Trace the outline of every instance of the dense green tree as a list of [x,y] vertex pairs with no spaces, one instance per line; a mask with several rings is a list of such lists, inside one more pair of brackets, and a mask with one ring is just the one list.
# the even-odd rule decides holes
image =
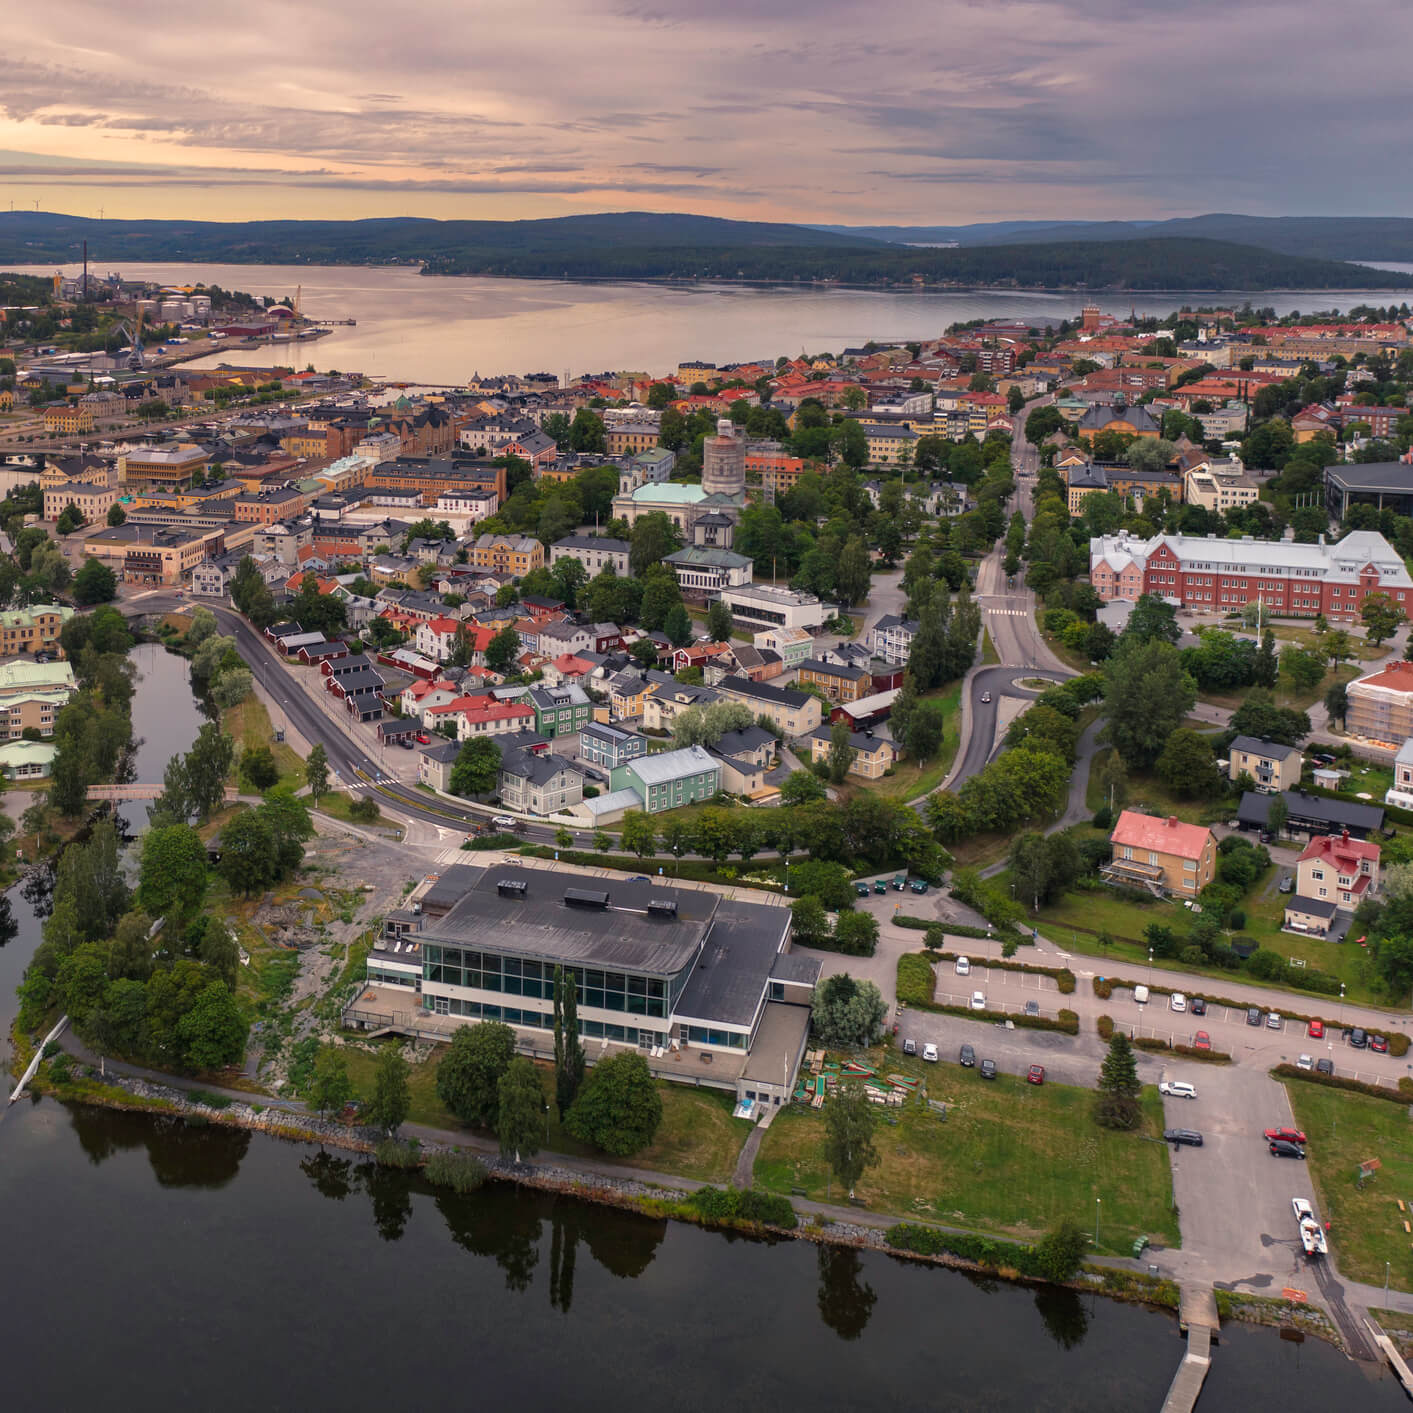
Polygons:
[[463,744],[454,763],[449,783],[452,792],[467,798],[490,793],[497,788],[502,760],[501,748],[494,740],[483,737],[472,737]]
[[219,870],[233,890],[248,898],[274,880],[276,843],[273,830],[267,817],[258,809],[245,809],[228,822],[221,832]]
[[575,414],[568,431],[569,449],[577,453],[593,452],[603,453],[606,447],[604,422],[597,412],[587,407],[580,407]]
[[1225,784],[1217,768],[1211,739],[1200,732],[1180,726],[1169,737],[1154,765],[1156,773],[1174,794],[1186,799],[1207,799],[1221,794]]
[[572,973],[565,973],[562,967],[556,966],[554,976],[554,1026],[556,1103],[561,1116],[567,1113],[583,1082],[586,1064],[584,1050],[580,1040],[577,1014],[578,988]]
[[843,782],[853,761],[855,753],[851,742],[852,730],[848,720],[842,719],[832,724],[830,730],[830,743],[827,761],[829,776],[832,783],[839,784]]
[[208,879],[207,848],[195,830],[184,824],[150,828],[143,837],[139,881],[136,893],[137,903],[152,917],[162,917],[175,924],[200,913],[205,896]]
[[632,575],[640,577],[651,567],[660,564],[665,557],[680,548],[682,543],[680,532],[664,512],[651,512],[637,517],[631,533],[629,560]]
[[107,523],[110,528],[116,528],[126,523],[126,512],[120,504],[116,503],[110,507],[107,517]]
[[319,800],[329,790],[329,764],[326,750],[321,743],[315,743],[306,759],[304,774],[310,797],[317,808]]
[[243,781],[259,793],[277,784],[279,777],[279,770],[270,747],[263,745],[249,747],[242,753],[240,761],[240,774]]
[[1326,670],[1326,660],[1324,654],[1316,649],[1309,649],[1293,645],[1283,649],[1280,655],[1280,670],[1296,693],[1302,694],[1314,691],[1322,680]]
[[185,1068],[198,1071],[214,1071],[238,1064],[243,1056],[249,1025],[225,982],[216,980],[204,986],[177,1022],[176,1030]]
[[625,813],[622,822],[622,840],[624,848],[640,857],[645,857],[653,852],[656,842],[657,832],[655,822],[644,811],[630,810]]
[[1177,623],[1175,607],[1156,595],[1143,593],[1136,602],[1121,637],[1144,643],[1156,640],[1176,644],[1181,636],[1181,630]]
[[1404,610],[1385,593],[1371,593],[1366,596],[1360,606],[1360,617],[1365,626],[1368,640],[1371,645],[1377,646],[1393,635],[1401,624],[1407,620]]
[[532,1156],[539,1151],[546,1103],[538,1072],[533,1062],[525,1056],[515,1056],[498,1082],[498,1110],[496,1126],[501,1156],[519,1164],[523,1155]]
[[870,556],[862,538],[856,535],[846,541],[840,554],[835,577],[836,591],[842,605],[846,608],[867,598],[871,582],[872,566]]
[[309,1103],[322,1115],[341,1112],[353,1097],[353,1086],[341,1048],[331,1043],[321,1047],[316,1058],[309,1093]]
[[1324,699],[1324,705],[1329,718],[1333,721],[1338,721],[1343,727],[1348,709],[1348,698],[1345,684],[1337,681],[1327,689]]
[[1035,1246],[1034,1255],[1037,1267],[1046,1280],[1058,1285],[1073,1279],[1080,1269],[1089,1249],[1089,1240],[1085,1231],[1072,1219],[1065,1219],[1054,1229],[1046,1234]]
[[389,1135],[395,1135],[409,1114],[411,1102],[409,1083],[410,1067],[396,1044],[386,1044],[380,1049],[374,1075],[374,1094],[364,1105],[363,1116],[369,1125],[382,1130]]
[[674,647],[683,647],[691,643],[695,635],[695,628],[689,612],[684,604],[679,600],[668,612],[663,624],[663,630]]
[[510,672],[522,650],[519,635],[513,626],[507,625],[496,633],[488,643],[485,652],[486,666],[493,672],[504,675]]
[[73,579],[72,591],[76,604],[89,605],[112,602],[117,596],[117,580],[115,572],[97,559],[89,557]]
[[708,634],[714,642],[726,642],[730,640],[733,629],[733,621],[730,608],[718,598],[710,604],[707,615],[706,626]]
[[1096,1117],[1102,1126],[1119,1129],[1133,1129],[1142,1117],[1139,1096],[1141,1089],[1134,1053],[1128,1035],[1121,1029],[1116,1029],[1110,1041],[1098,1080],[1099,1097],[1096,1107]]
[[600,1061],[589,1074],[564,1120],[569,1134],[614,1156],[628,1156],[651,1144],[662,1119],[662,1100],[643,1057],[635,1052],[621,1052]]
[[780,786],[782,803],[787,806],[803,804],[811,801],[824,799],[826,795],[826,787],[813,772],[806,770],[795,770],[788,775]]
[[1109,737],[1128,767],[1144,769],[1152,765],[1197,698],[1194,683],[1183,669],[1180,655],[1170,643],[1158,637],[1150,641],[1129,637],[1127,630],[1104,667],[1105,697]]
[[873,1043],[881,1031],[888,1008],[877,986],[872,981],[860,981],[846,973],[836,973],[825,980],[818,989],[812,1023],[815,1034],[826,1046],[861,1047]]
[[848,1081],[837,1086],[826,1107],[825,1118],[824,1155],[832,1173],[852,1198],[858,1182],[866,1170],[881,1161],[874,1141],[877,1114],[863,1086],[859,1081]]
[[458,1029],[437,1068],[436,1085],[439,1098],[461,1123],[494,1130],[498,1115],[500,1078],[509,1067],[515,1052],[514,1033],[509,1026],[499,1022],[487,1021]]

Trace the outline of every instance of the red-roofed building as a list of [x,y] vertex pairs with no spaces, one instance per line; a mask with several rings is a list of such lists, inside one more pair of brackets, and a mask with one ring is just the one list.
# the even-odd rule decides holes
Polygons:
[[473,737],[501,735],[520,730],[533,730],[535,725],[535,713],[529,705],[521,702],[500,702],[482,697],[460,698],[444,707],[434,708],[428,714],[434,721],[449,720],[456,722],[457,739],[463,741]]
[[1298,860],[1296,895],[1286,911],[1307,912],[1300,904],[1312,900],[1351,913],[1364,897],[1378,889],[1381,850],[1378,844],[1352,837],[1345,831],[1341,835],[1313,836]]
[[1101,873],[1110,882],[1147,887],[1156,894],[1169,893],[1185,897],[1195,897],[1215,876],[1216,842],[1209,827],[1189,824],[1171,816],[1164,818],[1124,809],[1111,835],[1112,859]]

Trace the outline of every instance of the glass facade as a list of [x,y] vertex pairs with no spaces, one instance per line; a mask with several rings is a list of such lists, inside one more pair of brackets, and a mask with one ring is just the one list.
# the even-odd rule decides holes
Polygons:
[[690,1043],[746,1050],[747,1036],[743,1033],[697,1026],[687,1026],[687,1037]]
[[[424,978],[427,982],[553,1001],[554,963],[428,943],[423,946]],[[592,968],[568,967],[565,972],[576,980],[580,1007],[589,1007],[663,1019],[669,1015],[668,984],[659,978]],[[686,974],[672,980],[673,1001],[686,981]]]
[[[438,1015],[448,1015],[483,1021],[500,1021],[510,1025],[553,1031],[553,1014],[549,1012],[472,1001],[454,997],[423,996],[422,1009]],[[604,1039],[631,1044],[648,1044],[647,1032],[641,1032],[637,1026],[608,1023],[580,1017],[579,1025],[580,1035],[585,1038]],[[661,1042],[665,1036],[654,1033],[653,1042]]]

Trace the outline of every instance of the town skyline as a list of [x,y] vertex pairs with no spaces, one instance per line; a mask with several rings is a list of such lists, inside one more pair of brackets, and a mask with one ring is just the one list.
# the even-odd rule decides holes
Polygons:
[[[110,216],[232,220],[406,215],[506,219],[641,209],[808,223],[945,224],[1008,219],[1154,219],[1232,209],[1257,214],[1410,214],[1409,202],[1383,180],[1402,155],[1396,116],[1404,84],[1397,46],[1371,42],[1381,25],[1402,18],[1390,0],[1376,0],[1310,48],[1293,39],[1317,21],[1312,5],[1265,6],[1223,12],[1218,44],[1211,7],[1115,6],[1102,0],[950,7],[922,30],[910,5],[874,6],[866,34],[830,25],[838,5],[746,7],[733,0],[704,14],[673,0],[646,6],[537,0],[458,29],[441,5],[414,0],[393,28],[369,5],[249,6],[238,29],[200,5],[178,27],[151,25],[138,45],[118,46],[86,0],[62,0],[43,15],[17,16],[8,57],[0,61],[0,174],[14,207]],[[1359,84],[1330,87],[1328,76],[1358,62]],[[1318,122],[1306,105],[1319,86]]]

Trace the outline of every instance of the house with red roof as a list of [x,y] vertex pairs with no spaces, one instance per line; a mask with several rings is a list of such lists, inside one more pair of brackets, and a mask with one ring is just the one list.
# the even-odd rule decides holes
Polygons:
[[[1332,920],[1334,910],[1352,913],[1361,900],[1378,889],[1381,850],[1378,844],[1351,836],[1346,829],[1337,835],[1313,836],[1297,861],[1295,896],[1287,906],[1287,926],[1293,914],[1307,926],[1295,929],[1327,931],[1329,927],[1311,927],[1312,921],[1328,911]],[[1313,909],[1308,906],[1311,901],[1328,906]]]
[[535,715],[533,708],[523,702],[503,702],[482,696],[461,698],[445,706],[433,708],[424,715],[431,718],[433,725],[449,720],[455,724],[458,740],[463,741],[475,737],[501,735],[517,731],[534,729]]
[[1112,861],[1100,871],[1107,882],[1147,888],[1158,896],[1169,894],[1187,898],[1195,897],[1215,877],[1216,842],[1209,827],[1186,823],[1174,817],[1151,816],[1132,810],[1123,810],[1111,834]]

